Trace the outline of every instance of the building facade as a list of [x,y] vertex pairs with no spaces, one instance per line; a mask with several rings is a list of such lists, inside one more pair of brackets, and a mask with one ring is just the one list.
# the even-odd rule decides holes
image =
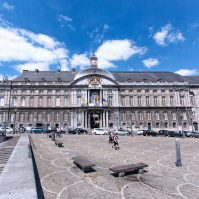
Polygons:
[[166,129],[180,130],[182,129],[198,131],[199,119],[199,76],[190,76],[186,77],[170,72],[111,72],[98,68],[97,63],[97,58],[95,55],[91,57],[91,65],[86,69],[79,71],[72,70],[70,71],[41,71],[37,70],[33,71],[24,70],[22,75],[10,81],[5,79],[0,84],[0,125],[7,124],[12,127],[30,126],[35,127],[62,127],[66,128],[73,127],[80,127],[89,129],[99,127],[110,129],[115,129],[119,127],[130,128],[134,130],[145,129],[155,129],[153,130]]

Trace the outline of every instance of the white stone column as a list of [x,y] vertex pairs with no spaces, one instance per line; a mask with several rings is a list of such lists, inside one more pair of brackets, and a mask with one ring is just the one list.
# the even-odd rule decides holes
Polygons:
[[103,111],[103,127],[105,127],[105,111]]
[[100,127],[102,127],[102,115],[103,113],[101,111],[100,116]]
[[109,126],[108,113],[108,112],[107,110],[106,113],[106,127],[110,127]]

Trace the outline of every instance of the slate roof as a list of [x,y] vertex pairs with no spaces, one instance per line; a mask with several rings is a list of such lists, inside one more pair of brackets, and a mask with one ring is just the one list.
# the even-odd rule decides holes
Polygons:
[[59,81],[59,80],[71,82],[74,78],[77,73],[77,71],[60,71],[62,72],[56,71],[37,71],[39,72],[33,71],[24,71],[22,75],[12,80],[15,81],[26,81],[24,80],[33,81]]
[[[199,84],[199,76],[182,76],[178,74],[171,72],[154,72],[156,71],[150,72],[141,72],[143,71],[137,72],[133,71],[133,72],[119,72],[114,71],[110,72],[103,70],[100,69],[100,73],[103,75],[111,76],[118,82],[143,82],[141,81],[150,82],[188,82],[191,84]],[[82,78],[83,76],[81,75],[88,75],[88,73],[81,72],[75,71],[60,71],[62,72],[56,71],[37,71],[39,72],[33,71],[24,71],[22,75],[12,80],[13,81],[64,81],[71,82],[77,77],[79,73]],[[96,71],[93,70],[93,74],[96,74]],[[90,76],[91,72],[89,69],[89,74]],[[106,71],[102,74],[101,71]]]
[[183,78],[191,84],[199,84],[199,76],[183,76],[185,77]]

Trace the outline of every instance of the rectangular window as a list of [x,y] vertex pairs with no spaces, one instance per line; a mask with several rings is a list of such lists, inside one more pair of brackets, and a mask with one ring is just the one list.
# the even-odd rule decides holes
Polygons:
[[64,113],[64,121],[68,121],[69,119],[69,114],[68,113]]
[[156,95],[154,98],[154,106],[158,106],[158,97]]
[[34,98],[32,97],[30,97],[29,102],[29,106],[33,107],[34,105]]
[[38,116],[38,121],[42,121],[43,116],[42,113],[39,113]]
[[183,112],[183,120],[187,120],[187,116],[186,112]]
[[0,122],[3,122],[4,120],[4,114],[2,113],[0,113]]
[[195,120],[196,118],[196,113],[194,112],[192,112],[192,119]]
[[121,117],[122,121],[126,121],[126,112],[122,112],[122,116],[121,114],[122,118]]
[[21,113],[19,116],[19,118],[20,122],[24,122],[25,117],[24,119],[25,116],[24,113]]
[[29,115],[29,122],[33,122],[33,114],[31,112]]
[[51,120],[51,114],[49,113],[47,113],[47,121],[50,122]]
[[108,96],[108,103],[111,107],[113,104],[113,96]]
[[56,105],[57,107],[61,105],[60,97],[56,97]]
[[194,105],[194,96],[190,96],[190,104],[193,105]]
[[156,120],[160,120],[159,112],[155,112],[155,116]]
[[130,106],[134,106],[134,100],[133,96],[130,96]]
[[131,120],[135,120],[135,113],[133,111],[131,114]]
[[66,96],[64,99],[64,106],[69,106],[69,96]]
[[150,97],[148,96],[146,96],[146,106],[150,106]]
[[143,115],[140,111],[138,114],[139,118],[139,121],[142,121],[143,119]]
[[21,106],[25,106],[25,97],[22,97],[21,100]]
[[4,97],[0,97],[0,106],[4,106],[5,100],[4,102]]
[[58,113],[56,113],[55,118],[55,119],[58,123],[60,120],[60,114]]
[[142,97],[140,95],[138,98],[138,106],[142,106]]
[[47,106],[50,107],[51,107],[51,97],[48,97],[47,100]]
[[38,106],[41,106],[39,107],[43,106],[43,98],[41,97],[39,97]]
[[184,106],[184,96],[180,96],[180,105]]
[[81,106],[81,96],[77,96],[77,106]]
[[12,97],[12,100],[11,105],[13,106],[17,106],[17,101],[16,97]]
[[122,106],[126,106],[125,99],[125,97],[123,95],[121,98],[121,104]]
[[165,111],[163,114],[163,120],[168,120],[168,115]]
[[151,120],[151,112],[147,112],[147,120]]
[[174,106],[174,97],[172,96],[170,96],[170,105],[173,106]]
[[160,123],[158,121],[156,124],[156,128],[159,128],[160,127]]
[[162,96],[162,106],[166,106],[166,100],[165,96]]
[[176,113],[174,112],[172,112],[172,120],[176,120]]

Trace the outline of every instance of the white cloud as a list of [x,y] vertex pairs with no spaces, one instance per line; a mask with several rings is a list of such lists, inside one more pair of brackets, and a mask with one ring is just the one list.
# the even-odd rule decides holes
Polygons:
[[156,32],[153,37],[155,41],[158,45],[165,46],[167,46],[169,42],[170,43],[175,43],[184,41],[185,39],[182,33],[178,30],[174,30],[174,29],[171,24],[168,24],[161,28],[161,31]]
[[[112,62],[119,61],[125,61],[134,55],[138,54],[142,54],[146,52],[147,49],[144,47],[139,47],[135,45],[132,41],[126,39],[124,40],[109,40],[105,42],[100,46],[98,48],[95,53],[98,58],[98,64],[99,68],[105,69],[110,68],[116,67],[116,65]],[[90,66],[90,58],[87,53],[82,53],[84,54],[75,54],[71,57],[70,63],[72,67],[78,67],[78,66],[82,69]]]
[[197,75],[198,73],[199,72],[195,69],[181,69],[175,72],[176,73],[180,75],[185,76]]
[[4,2],[3,4],[3,8],[7,10],[14,10],[15,7],[7,2]]
[[16,66],[16,69],[21,72],[24,70],[27,70],[32,71],[36,69],[40,69],[38,70],[43,71],[49,70],[49,64],[46,62],[32,62],[34,63],[30,63],[20,64]]
[[68,16],[62,15],[58,15],[58,21],[60,22],[69,23],[67,22],[72,22],[72,19]]
[[69,68],[69,64],[68,60],[64,59],[63,59],[59,61],[60,67],[60,68],[62,71],[66,71],[71,70]]
[[106,24],[105,23],[102,27],[98,27],[96,28],[92,31],[88,33],[89,37],[91,38],[93,43],[98,43],[98,44],[102,42],[104,38],[104,36],[108,29],[110,29],[110,26]]
[[[29,69],[35,69],[36,64],[39,70],[48,70],[51,64],[59,64],[63,66],[64,61],[66,63],[68,59],[68,51],[63,44],[59,42],[55,39],[47,35],[41,33],[37,34],[23,29],[18,28],[14,28],[9,25],[2,24],[4,25],[0,26],[0,47],[1,51],[0,56],[0,62],[20,62],[15,69],[20,70],[27,69],[24,67],[29,67]],[[66,69],[66,64],[65,67]]]
[[115,61],[119,61],[121,60],[125,61],[131,57],[132,56],[137,54],[141,54],[145,53],[147,49],[144,47],[139,47],[135,45],[132,41],[125,39],[123,40],[109,40],[105,42],[97,49],[96,54],[98,57],[99,63],[99,67],[104,68],[114,67],[115,65],[111,62]]
[[148,68],[150,68],[159,64],[160,63],[158,59],[154,58],[148,58],[150,59],[146,59],[142,61],[145,67],[146,66]]
[[88,56],[87,57],[86,53],[82,53],[84,54],[74,54],[71,59],[70,61],[71,65],[71,67],[76,67],[80,66],[81,70],[82,69],[85,67],[90,65],[90,62]]

